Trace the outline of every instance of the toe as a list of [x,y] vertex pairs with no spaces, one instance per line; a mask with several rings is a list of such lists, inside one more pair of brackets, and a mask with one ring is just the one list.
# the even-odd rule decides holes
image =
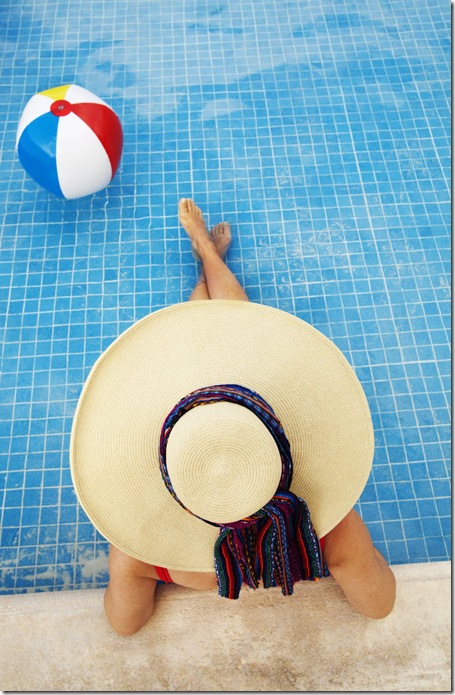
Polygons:
[[215,234],[225,237],[230,235],[230,227],[229,223],[222,222],[217,225],[214,229]]

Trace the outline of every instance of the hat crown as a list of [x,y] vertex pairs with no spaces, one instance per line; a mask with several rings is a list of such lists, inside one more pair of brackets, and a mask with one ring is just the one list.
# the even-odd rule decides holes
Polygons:
[[241,405],[225,402],[218,402],[195,407],[184,414],[173,427],[167,445],[167,470],[175,493],[180,501],[190,512],[207,521],[220,524],[238,521],[255,513],[271,500],[279,485],[282,469],[280,453],[273,437],[267,428],[255,414]]

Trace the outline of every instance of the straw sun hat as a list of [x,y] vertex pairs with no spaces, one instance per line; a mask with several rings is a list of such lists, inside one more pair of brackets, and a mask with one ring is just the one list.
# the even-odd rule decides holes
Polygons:
[[271,407],[281,423],[291,448],[293,467],[291,491],[306,501],[317,536],[324,537],[352,508],[366,484],[371,467],[374,445],[371,418],[364,392],[350,365],[332,342],[307,323],[283,311],[253,303],[225,300],[182,303],[145,316],[118,337],[98,359],[87,379],[76,410],[71,437],[71,471],[78,500],[99,532],[112,544],[137,559],[166,568],[185,571],[214,572],[213,547],[221,530],[207,521],[221,524],[245,518],[265,505],[276,492],[281,472],[280,454],[269,431],[253,412],[233,402],[219,402],[192,408],[175,424],[167,444],[167,468],[174,490],[190,513],[179,504],[164,484],[159,461],[160,436],[165,419],[179,401],[197,389],[218,384],[238,384],[259,394]]

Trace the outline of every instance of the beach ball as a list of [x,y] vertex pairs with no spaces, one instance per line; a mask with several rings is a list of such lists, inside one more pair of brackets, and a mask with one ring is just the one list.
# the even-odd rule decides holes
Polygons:
[[16,143],[18,156],[23,167],[36,182],[50,192],[66,199],[74,199],[92,194],[106,187],[115,175],[121,158],[123,142],[123,134],[120,120],[110,106],[91,92],[77,85],[72,84],[57,87],[35,94],[28,102],[19,121]]

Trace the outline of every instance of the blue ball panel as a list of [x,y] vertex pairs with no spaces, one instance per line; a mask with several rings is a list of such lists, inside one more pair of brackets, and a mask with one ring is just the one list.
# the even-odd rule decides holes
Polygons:
[[60,197],[64,197],[58,181],[56,158],[56,146],[59,118],[49,112],[33,120],[24,130],[19,140],[18,147],[18,156],[24,168],[35,181],[50,192]]

